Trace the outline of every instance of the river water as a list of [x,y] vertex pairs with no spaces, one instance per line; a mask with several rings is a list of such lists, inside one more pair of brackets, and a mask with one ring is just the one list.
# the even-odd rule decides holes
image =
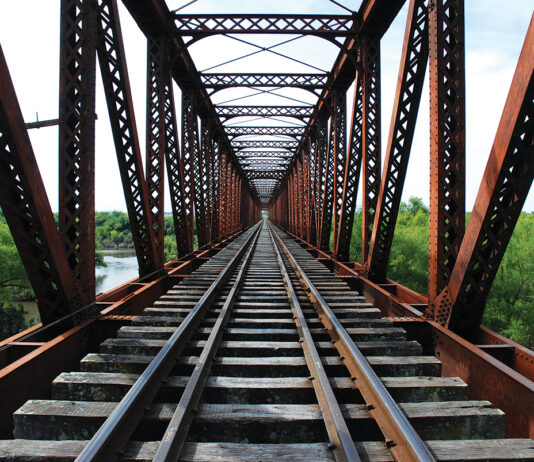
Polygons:
[[[97,267],[95,272],[96,274],[96,293],[105,292],[118,286],[125,282],[138,276],[138,264],[134,249],[120,249],[116,250],[103,250],[99,251],[103,256],[107,267],[103,268]],[[26,312],[25,318],[29,319],[38,315],[37,303],[31,301],[21,302]]]

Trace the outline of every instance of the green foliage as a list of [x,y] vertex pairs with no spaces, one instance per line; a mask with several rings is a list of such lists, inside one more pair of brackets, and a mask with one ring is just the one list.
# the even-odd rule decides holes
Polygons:
[[6,302],[10,300],[14,297],[21,298],[21,297],[31,295],[31,287],[25,270],[12,237],[8,226],[5,222],[2,214],[0,224],[0,302]]
[[27,322],[24,317],[26,313],[21,305],[15,306],[11,304],[4,305],[3,303],[0,303],[0,340],[7,338],[41,321],[39,321],[33,318]]
[[[532,243],[532,235],[534,235],[534,213],[522,213],[519,219],[499,269],[488,298],[482,324],[529,348],[534,348],[534,264],[534,247]],[[411,198],[408,203],[401,203],[389,261],[388,277],[422,294],[426,294],[428,285],[428,255],[429,211],[420,198]],[[350,253],[351,258],[361,262],[361,210],[355,214]],[[470,217],[469,212],[466,216],[466,223]]]
[[534,233],[534,213],[522,213],[519,219],[494,281],[487,302],[483,320],[483,324],[509,338],[530,348],[534,348],[534,249],[532,237]]
[[429,248],[428,244],[429,222],[429,211],[420,198],[411,197],[408,203],[402,203],[400,209],[394,236],[389,263],[388,277],[422,294],[427,294],[428,288],[428,262]]
[[133,241],[128,216],[126,213],[115,211],[111,212],[95,212],[95,236],[97,248],[104,249],[118,249],[133,248]]

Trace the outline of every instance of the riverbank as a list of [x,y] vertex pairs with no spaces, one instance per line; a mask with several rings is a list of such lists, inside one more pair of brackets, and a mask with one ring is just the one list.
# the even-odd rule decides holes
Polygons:
[[[114,288],[138,276],[138,265],[136,255],[134,249],[100,249],[99,252],[103,257],[106,267],[97,267],[95,272],[96,278],[96,293],[102,293]],[[39,315],[37,304],[34,300],[26,300],[15,303],[22,304],[26,313],[24,319],[29,320]]]

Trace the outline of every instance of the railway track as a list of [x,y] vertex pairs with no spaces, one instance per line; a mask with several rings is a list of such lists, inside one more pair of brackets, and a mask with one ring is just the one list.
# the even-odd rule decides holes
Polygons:
[[83,460],[173,460],[206,461],[293,460],[297,461],[342,460],[400,461],[419,460],[534,460],[534,443],[529,439],[504,439],[504,414],[488,402],[469,400],[468,386],[457,378],[441,377],[441,364],[436,358],[422,355],[419,343],[406,339],[406,334],[317,261],[282,232],[263,221],[239,237],[175,287],[100,346],[100,351],[82,358],[79,371],[61,373],[53,383],[53,400],[29,400],[14,414],[15,440],[0,441],[0,460],[48,461]]

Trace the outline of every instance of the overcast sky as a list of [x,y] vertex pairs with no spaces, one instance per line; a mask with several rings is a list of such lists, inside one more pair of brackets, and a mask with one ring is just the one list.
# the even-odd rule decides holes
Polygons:
[[[467,167],[466,190],[467,210],[472,208],[523,42],[533,10],[531,0],[513,0],[505,3],[501,0],[466,0]],[[59,0],[0,0],[0,42],[7,60],[26,122],[35,121],[37,112],[40,120],[58,118],[59,36]],[[96,210],[126,210],[100,78],[97,74]],[[199,0],[182,13],[343,13],[342,9],[325,0],[300,0],[294,3],[283,0],[255,1],[231,1]],[[121,17],[140,139],[144,157],[146,49],[145,39],[121,5]],[[406,16],[406,6],[382,41],[382,150],[386,146]],[[428,204],[429,184],[429,150],[428,89],[425,85],[403,199],[418,195]],[[29,131],[53,211],[58,209],[57,176],[57,127]],[[210,38],[193,45],[190,50],[199,71],[257,49],[228,38]],[[305,38],[275,49],[280,52],[310,63],[319,69],[330,70],[338,51],[336,47],[316,38]],[[316,72],[311,68],[265,52],[251,58],[216,68],[211,72]],[[234,104],[293,104],[280,97],[263,95],[243,100]],[[245,94],[226,89],[213,97],[217,104]],[[254,37],[255,42],[265,46],[283,41],[287,36],[267,37]],[[534,211],[534,194],[531,190],[524,211]],[[180,7],[186,0],[167,0],[171,9]],[[293,92],[290,96],[312,102],[306,93]],[[360,2],[344,1],[346,5],[356,8]],[[277,94],[289,96],[284,89]],[[170,210],[168,196],[165,210]]]

